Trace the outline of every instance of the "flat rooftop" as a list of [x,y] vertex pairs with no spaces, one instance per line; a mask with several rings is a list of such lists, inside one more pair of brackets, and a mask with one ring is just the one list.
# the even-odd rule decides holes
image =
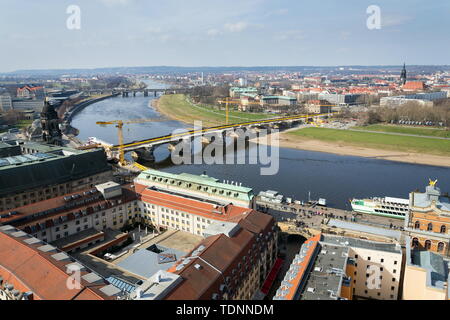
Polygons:
[[172,267],[180,258],[188,253],[157,245],[154,244],[145,249],[141,249],[127,257],[127,258],[116,265],[133,273],[141,276],[145,278],[149,278],[159,271],[166,271]]
[[73,235],[51,242],[51,244],[59,248],[62,248],[70,246],[77,244],[81,244],[86,238],[86,240],[96,236],[104,236],[104,233],[100,231],[95,230],[94,228],[89,228],[91,229],[84,230]]
[[346,229],[363,233],[367,233],[380,236],[391,238],[398,240],[401,238],[401,232],[399,231],[392,230],[381,228],[350,222],[343,221],[335,219],[329,219],[328,226],[332,227],[336,227],[342,229]]
[[326,235],[324,233],[321,238],[321,244],[331,244],[338,245],[346,247],[354,247],[375,250],[394,253],[402,253],[401,248],[398,244],[390,243],[384,243],[365,240],[347,237]]
[[[187,255],[191,251],[204,239],[204,238],[187,232],[181,231],[170,230],[140,245],[135,252],[131,252],[113,261],[113,264],[124,270],[126,270],[143,278],[147,279],[160,270],[167,270],[174,265],[176,261]],[[175,261],[171,260],[171,255],[174,255]],[[160,250],[163,255],[159,255],[158,251]]]
[[411,259],[412,264],[420,267],[429,271],[431,278],[431,285],[438,288],[443,289],[445,284],[449,279],[449,261],[443,259],[443,257],[437,254],[427,251],[413,250],[411,252]]
[[304,286],[303,291],[300,297],[301,300],[336,300],[340,295],[343,278],[345,277],[345,272],[349,248],[338,245],[321,243],[320,251],[313,266],[306,283]]

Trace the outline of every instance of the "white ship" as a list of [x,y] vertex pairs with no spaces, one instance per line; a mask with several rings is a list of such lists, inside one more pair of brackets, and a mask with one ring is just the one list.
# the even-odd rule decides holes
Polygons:
[[405,199],[389,197],[379,198],[381,197],[376,197],[368,199],[352,199],[351,202],[352,209],[357,212],[394,218],[400,219],[404,219],[409,210],[409,199]]

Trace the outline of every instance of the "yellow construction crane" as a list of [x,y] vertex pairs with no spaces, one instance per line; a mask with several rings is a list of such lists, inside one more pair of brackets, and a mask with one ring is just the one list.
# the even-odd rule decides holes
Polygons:
[[123,125],[126,124],[134,124],[152,122],[160,122],[167,121],[167,119],[159,118],[155,118],[151,119],[139,119],[123,121],[123,120],[101,121],[96,122],[97,125],[102,125],[102,126],[115,124],[118,129],[119,149],[119,163],[122,165],[126,165],[126,163],[124,155],[124,150]]
[[[226,124],[229,124],[229,104],[244,105],[240,100],[234,100],[226,98],[225,100],[219,100],[218,103],[227,105],[226,106]],[[245,103],[245,105],[250,104],[261,105],[261,103],[259,102],[255,102],[249,101]]]

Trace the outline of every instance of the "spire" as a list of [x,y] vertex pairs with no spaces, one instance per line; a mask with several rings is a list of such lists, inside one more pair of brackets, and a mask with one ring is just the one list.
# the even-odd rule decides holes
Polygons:
[[402,85],[406,84],[407,77],[406,64],[405,62],[403,68],[401,72],[400,81]]

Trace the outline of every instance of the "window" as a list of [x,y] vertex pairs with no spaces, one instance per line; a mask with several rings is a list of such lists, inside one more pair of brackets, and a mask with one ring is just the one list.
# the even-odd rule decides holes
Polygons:
[[430,250],[431,248],[431,241],[430,240],[426,240],[425,243],[425,248],[426,250]]
[[412,246],[415,248],[418,248],[419,246],[419,240],[417,238],[413,238],[412,242]]
[[433,231],[433,227],[432,223],[429,223],[427,227],[427,231]]
[[442,252],[444,249],[444,243],[443,242],[439,242],[437,249],[438,252]]
[[446,226],[444,225],[442,225],[440,229],[440,233],[446,233]]
[[416,220],[414,228],[417,229],[421,228],[420,227],[420,223],[421,222],[417,221]]

